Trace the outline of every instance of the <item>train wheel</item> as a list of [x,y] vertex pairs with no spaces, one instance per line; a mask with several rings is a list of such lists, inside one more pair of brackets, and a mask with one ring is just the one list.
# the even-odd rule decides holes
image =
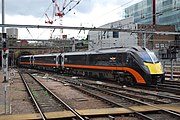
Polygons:
[[127,85],[134,86],[136,83],[133,77],[131,76],[127,76],[126,75],[125,80],[127,84]]

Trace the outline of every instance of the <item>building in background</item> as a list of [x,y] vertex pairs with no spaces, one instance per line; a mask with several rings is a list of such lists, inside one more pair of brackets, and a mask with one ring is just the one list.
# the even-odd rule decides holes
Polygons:
[[8,41],[9,46],[16,45],[17,43],[16,42],[18,38],[18,29],[16,28],[7,28],[6,30]]
[[[152,34],[146,33],[145,35],[142,33],[137,33],[138,35],[138,46],[142,46],[146,47],[151,50],[152,50],[158,55],[159,50],[162,49],[168,49],[170,45],[171,42],[172,44],[175,40],[175,35],[161,34]],[[148,31],[152,31],[152,32],[154,31],[159,32],[163,31],[164,32],[174,32],[175,30],[175,26],[171,25],[159,25],[143,24],[136,24],[136,29],[140,31],[144,31],[144,30]]]
[[18,29],[16,28],[7,28],[6,30],[8,38],[18,39]]
[[[125,18],[132,17],[134,17],[134,22],[140,24],[147,24],[152,25],[154,22],[156,26],[154,29],[154,30],[161,31],[168,31],[172,32],[173,30],[173,28],[167,25],[173,25],[175,26],[175,30],[176,32],[180,32],[180,0],[143,0],[140,2],[135,4],[130,6],[130,7],[125,8]],[[153,37],[155,37],[159,39],[158,42],[160,43],[157,43],[155,39],[151,40],[154,43],[150,43],[150,45],[154,44],[155,45],[155,49],[159,49],[159,51],[163,51],[168,48],[174,47],[177,48],[178,51],[177,56],[180,57],[180,35],[175,35],[175,40],[173,40],[174,38],[174,36],[168,35],[170,36],[162,35],[162,36],[158,38],[158,35],[154,35]],[[163,28],[159,28],[159,25],[164,25],[167,27]],[[153,19],[153,14],[154,16],[155,14],[155,19]],[[161,44],[160,38],[161,39],[163,40]],[[153,6],[153,5],[155,5],[154,9]],[[154,20],[155,22],[152,21]],[[166,43],[164,42],[167,41]],[[154,10],[154,14],[153,13]]]
[[[156,2],[155,6],[156,5],[155,9],[156,9],[155,13],[156,17],[156,24],[161,25],[175,25],[176,31],[180,31],[180,0],[155,0]],[[152,9],[153,11],[152,5],[153,7],[152,2],[154,0],[142,0],[142,1],[133,5],[129,7],[125,8],[125,18],[132,17],[134,17],[134,21],[135,23],[144,24],[152,24]]]
[[[170,42],[174,42],[175,40],[175,36],[173,35],[166,35],[154,34],[146,33],[146,31],[149,32],[159,31],[170,32],[174,32],[175,30],[175,26],[171,25],[158,25],[146,24],[142,24],[134,23],[133,17],[130,17],[128,18],[110,23],[109,23],[99,27],[102,28],[118,28],[120,29],[133,31],[135,30],[140,32],[136,33],[130,32],[126,32],[106,31],[89,31],[88,35],[88,39],[89,43],[88,50],[94,50],[110,48],[120,47],[139,46],[146,47],[151,50],[158,52],[158,50],[165,47],[166,48],[168,48]],[[145,31],[145,33],[141,32],[144,31]]]
[[[136,46],[137,44],[137,34],[129,32],[125,32],[109,31],[89,31],[88,36],[89,45],[88,46],[88,50],[95,50],[108,48],[121,47]],[[133,17],[129,17],[129,18],[117,21],[100,26],[100,28],[111,28],[126,29],[135,30],[135,26]]]

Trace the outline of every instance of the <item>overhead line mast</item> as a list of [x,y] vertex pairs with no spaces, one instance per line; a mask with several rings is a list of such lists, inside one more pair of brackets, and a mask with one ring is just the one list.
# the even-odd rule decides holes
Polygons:
[[156,0],[152,0],[152,13],[153,17],[152,15],[153,21],[153,25],[157,24],[156,23]]

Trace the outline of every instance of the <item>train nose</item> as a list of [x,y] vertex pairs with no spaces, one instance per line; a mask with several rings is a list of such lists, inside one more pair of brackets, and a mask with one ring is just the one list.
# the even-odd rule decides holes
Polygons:
[[156,64],[150,63],[144,63],[149,69],[150,70],[150,74],[163,74],[163,70],[161,66],[161,63],[154,63]]

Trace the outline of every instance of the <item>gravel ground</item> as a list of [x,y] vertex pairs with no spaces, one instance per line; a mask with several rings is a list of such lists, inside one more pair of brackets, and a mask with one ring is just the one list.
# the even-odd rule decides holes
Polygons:
[[[43,76],[33,76],[39,80],[49,88],[59,97],[62,99],[69,105],[76,109],[93,109],[106,108],[110,107],[110,106],[106,104],[101,101],[87,95],[71,87],[67,84],[63,84],[60,82],[55,81],[50,79],[44,78],[41,77]],[[122,115],[122,116],[117,117],[116,115],[115,120],[138,120],[138,118],[132,117],[126,117]],[[94,117],[96,118],[89,118],[92,120],[108,120],[111,118],[98,117]]]
[[[76,109],[91,109],[106,108],[111,107],[101,101],[82,93],[69,86],[68,84],[63,84],[59,82],[48,79],[41,76],[33,76],[43,82],[47,87],[51,89],[54,93],[62,99],[69,105]],[[32,104],[28,94],[20,77],[18,73],[16,71],[15,74],[14,73],[12,79],[7,85],[7,95],[10,97],[7,97],[7,109],[6,111],[10,114],[18,114],[35,113],[35,111]],[[2,83],[3,79],[0,79],[1,84],[0,85],[0,114],[4,114],[4,89],[5,83]],[[123,116],[121,117],[116,117],[115,120],[137,120],[137,118],[131,117],[127,117]],[[95,119],[90,118],[93,120],[104,120],[107,118],[103,118],[99,117],[100,118],[93,118]],[[2,76],[2,72],[0,72],[0,76]],[[11,102],[8,101],[11,100]]]
[[35,113],[35,112],[30,99],[28,94],[20,77],[18,73],[16,72],[18,71],[14,71],[15,74],[14,74],[12,78],[9,82],[9,95],[8,93],[9,98],[11,101],[9,105],[8,106],[9,110],[8,110],[9,112],[7,113],[12,114],[22,114],[31,113]]
[[[8,83],[2,83],[3,81],[3,79],[0,79],[0,114],[5,114],[5,94],[4,89],[6,85],[7,94],[6,101],[6,114],[20,114],[33,113],[35,112],[30,100],[27,93],[25,88],[19,75],[17,72],[18,71],[13,70],[13,75],[10,76],[11,79],[10,79]],[[0,72],[0,76],[1,78],[3,77],[2,72]],[[11,69],[10,74],[12,71]]]
[[93,109],[102,108],[106,108],[110,107],[110,106],[106,104],[99,100],[95,99],[94,98],[80,92],[71,87],[66,84],[65,85],[59,82],[54,81],[49,79],[48,81],[47,78],[43,79],[42,77],[35,76],[35,78],[39,79],[44,84],[53,91],[56,95],[62,99],[69,105],[76,109]]
[[[62,83],[42,78],[42,76],[34,76],[40,80],[56,94],[65,101],[71,106],[76,109],[91,109],[106,108],[111,107],[103,102],[80,92],[67,85],[63,85]],[[20,77],[18,73],[16,71],[13,77],[9,82],[7,85],[9,85],[9,87],[7,87],[8,96],[7,100],[11,100],[11,102],[7,101],[7,114],[18,114],[35,113],[35,111],[32,104],[28,94]],[[0,114],[4,114],[5,113],[4,106],[4,83],[2,84],[0,84]],[[2,76],[2,74],[0,71],[0,76]],[[2,83],[2,78],[0,82]]]

